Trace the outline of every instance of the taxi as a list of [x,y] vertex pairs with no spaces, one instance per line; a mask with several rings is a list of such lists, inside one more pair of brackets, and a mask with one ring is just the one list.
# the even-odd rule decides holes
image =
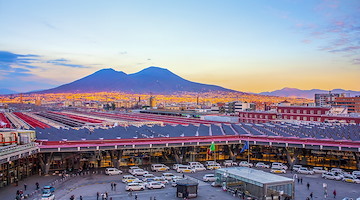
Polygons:
[[131,175],[124,175],[122,179],[122,182],[125,183],[130,183],[136,180],[140,180],[135,177]]
[[358,179],[355,177],[351,175],[344,175],[343,181],[345,182],[354,183],[360,184],[360,179]]
[[270,170],[271,173],[279,174],[280,173],[284,173],[285,175],[286,171],[286,170],[279,168],[271,168],[271,172]]

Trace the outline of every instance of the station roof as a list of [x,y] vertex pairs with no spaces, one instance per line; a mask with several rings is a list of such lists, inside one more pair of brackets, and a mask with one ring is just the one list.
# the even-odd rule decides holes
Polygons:
[[219,173],[223,175],[227,174],[230,177],[235,178],[241,180],[245,182],[252,183],[256,185],[260,185],[269,184],[269,185],[279,183],[293,182],[293,179],[288,178],[274,174],[266,172],[245,167],[232,167],[230,168],[224,168],[218,169],[214,172]]

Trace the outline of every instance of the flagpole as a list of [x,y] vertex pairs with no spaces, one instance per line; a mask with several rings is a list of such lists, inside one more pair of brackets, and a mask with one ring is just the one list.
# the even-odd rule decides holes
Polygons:
[[248,163],[250,163],[249,153],[250,151],[250,145],[248,140]]

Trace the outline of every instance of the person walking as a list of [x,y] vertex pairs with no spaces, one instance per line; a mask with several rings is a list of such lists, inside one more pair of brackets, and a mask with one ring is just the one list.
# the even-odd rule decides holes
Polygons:
[[310,183],[308,182],[307,182],[307,186],[306,184],[308,191],[310,187]]
[[24,191],[28,190],[27,189],[27,185],[28,184],[24,183]]
[[39,188],[39,183],[38,182],[34,183],[36,184],[36,190],[40,189]]
[[80,194],[80,200],[83,200],[82,196]]
[[113,185],[114,187],[114,191],[116,191],[116,185],[117,185],[114,181]]
[[302,185],[303,183],[303,178],[301,176],[300,181]]
[[113,191],[114,185],[113,187],[113,182],[111,182],[111,191]]
[[271,200],[274,200],[274,195],[275,194],[271,193]]
[[135,200],[139,199],[138,198],[137,194],[135,194]]
[[100,193],[98,191],[97,194],[97,200],[99,200]]
[[336,190],[333,191],[334,198],[336,198],[336,194],[337,194]]
[[309,196],[310,196],[311,200],[313,199],[313,192],[311,192]]

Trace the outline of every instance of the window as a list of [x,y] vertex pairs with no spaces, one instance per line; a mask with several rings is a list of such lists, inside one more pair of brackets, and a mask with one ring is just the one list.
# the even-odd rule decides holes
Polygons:
[[303,110],[303,114],[307,114],[307,110]]
[[307,121],[307,117],[303,117],[303,120]]
[[300,116],[297,116],[297,120],[300,120]]
[[310,121],[314,121],[314,117],[310,117]]
[[310,114],[314,114],[314,110],[312,110],[311,109]]
[[300,110],[296,110],[298,114],[300,114]]
[[317,121],[321,121],[321,118],[319,117],[318,116]]
[[290,116],[290,119],[293,120],[295,118],[292,116]]
[[292,109],[291,108],[290,113],[293,113],[295,111]]
[[318,110],[317,113],[319,116],[321,114],[321,110]]

